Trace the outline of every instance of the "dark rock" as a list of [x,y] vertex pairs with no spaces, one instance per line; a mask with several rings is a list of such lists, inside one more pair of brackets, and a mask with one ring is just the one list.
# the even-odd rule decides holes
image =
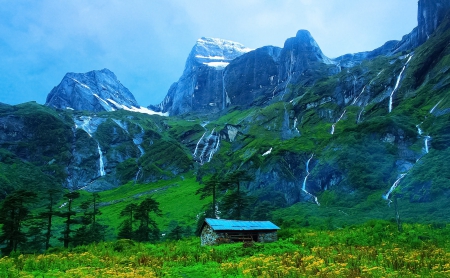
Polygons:
[[232,61],[226,68],[224,74],[224,78],[225,88],[224,92],[226,101],[225,105],[233,105],[246,106],[251,105],[258,100],[263,100],[272,97],[274,88],[276,87],[278,78],[278,59],[282,48],[267,46],[255,50],[241,56]]
[[418,26],[412,30],[412,32],[404,36],[400,42],[393,48],[393,53],[398,53],[398,52],[411,50],[423,44],[434,32],[438,27],[443,20],[445,16],[450,10],[450,1],[446,0],[420,0],[418,3]]

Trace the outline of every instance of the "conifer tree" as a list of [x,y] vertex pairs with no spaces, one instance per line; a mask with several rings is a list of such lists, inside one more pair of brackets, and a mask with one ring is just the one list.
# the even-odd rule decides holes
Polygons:
[[[208,217],[212,217],[217,218],[217,210],[216,193],[219,188],[221,184],[220,180],[217,174],[215,172],[207,182],[206,180],[204,187],[201,188],[196,191],[196,194],[200,194],[200,200],[202,200],[210,196],[212,196],[212,200],[211,209],[207,209],[208,215],[205,216]],[[211,215],[208,214],[211,213]]]
[[224,179],[221,183],[222,187],[230,189],[236,188],[234,190],[226,195],[225,196],[222,203],[223,210],[227,212],[229,218],[240,220],[243,216],[243,214],[248,207],[252,202],[252,198],[248,196],[245,191],[241,190],[241,182],[250,181],[254,179],[244,171],[240,170],[229,173],[226,175]]
[[65,212],[60,213],[59,216],[66,218],[65,223],[65,228],[63,232],[62,233],[63,237],[58,240],[63,241],[65,249],[66,248],[68,248],[70,243],[72,242],[71,231],[72,233],[71,226],[71,225],[77,223],[77,221],[71,217],[76,215],[76,213],[73,209],[72,206],[73,200],[79,198],[81,193],[77,192],[70,192],[65,194],[64,195],[64,196],[67,200],[67,211]]
[[6,246],[2,250],[2,255],[7,255],[13,251],[17,251],[18,245],[27,241],[26,235],[22,228],[24,222],[30,215],[30,211],[28,207],[29,204],[35,201],[37,195],[36,193],[24,190],[18,190],[6,196],[0,207],[0,224],[2,224],[0,238],[0,242],[5,242]]
[[84,213],[80,220],[81,227],[76,230],[73,239],[75,246],[80,245],[84,245],[96,242],[103,241],[104,237],[106,226],[99,224],[96,220],[96,216],[102,214],[98,208],[98,203],[100,197],[98,193],[93,193],[92,198],[88,200],[83,202],[79,207],[84,210]]
[[60,191],[55,189],[48,189],[47,192],[48,201],[47,210],[39,214],[40,219],[46,219],[46,224],[45,245],[45,250],[49,249],[50,245],[50,241],[52,232],[52,224],[53,216],[57,214],[56,213],[53,209],[53,208],[59,193],[60,195]]
[[162,216],[161,212],[159,208],[159,203],[151,198],[152,197],[147,197],[138,205],[135,216],[140,222],[140,224],[136,232],[136,240],[141,241],[155,241],[159,239],[159,234],[160,232],[154,219],[152,219],[151,214],[158,216]]
[[128,205],[121,211],[120,216],[125,217],[127,217],[121,224],[118,236],[119,239],[134,239],[133,223],[136,221],[135,218],[135,214],[137,209],[137,205],[133,203]]

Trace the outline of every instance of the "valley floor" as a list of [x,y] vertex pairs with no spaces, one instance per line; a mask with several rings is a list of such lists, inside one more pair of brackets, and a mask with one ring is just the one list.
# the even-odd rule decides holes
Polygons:
[[338,230],[322,230],[285,228],[279,231],[280,241],[268,244],[249,244],[237,243],[206,247],[200,246],[200,239],[195,237],[178,241],[169,241],[156,244],[138,243],[127,240],[101,243],[69,249],[55,248],[44,254],[14,254],[0,259],[0,277],[7,277],[233,277],[423,277],[450,277],[450,225],[403,224],[401,233],[395,223],[378,220],[373,220],[362,225],[354,226]]

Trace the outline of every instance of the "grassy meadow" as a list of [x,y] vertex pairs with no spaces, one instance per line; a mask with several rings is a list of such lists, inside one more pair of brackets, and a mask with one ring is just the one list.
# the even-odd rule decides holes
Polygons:
[[202,247],[198,236],[176,241],[168,241],[155,244],[134,242],[129,240],[105,242],[70,249],[54,248],[43,254],[14,254],[0,259],[0,277],[188,277],[448,277],[450,273],[450,226],[438,225],[403,224],[403,232],[398,232],[396,223],[379,220],[374,220],[364,224],[331,231],[326,230],[299,228],[287,228],[280,230],[278,242],[263,244],[258,243],[250,244],[236,243]]

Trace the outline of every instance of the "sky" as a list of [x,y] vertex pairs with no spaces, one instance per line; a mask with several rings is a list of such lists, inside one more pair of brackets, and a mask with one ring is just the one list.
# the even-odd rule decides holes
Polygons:
[[198,38],[209,37],[220,38],[239,42],[252,49],[270,45],[282,47],[287,38],[294,37],[299,29],[309,30],[326,56],[333,58],[349,53],[353,53],[375,49],[389,40],[399,40],[417,26],[417,0],[223,0],[67,0],[63,1],[53,0],[30,1],[26,0],[0,0],[0,102],[14,105],[30,101],[44,104],[48,93],[59,83],[67,72],[81,73],[107,68],[114,72],[123,85],[131,91],[141,106],[157,104],[163,100],[171,84],[177,81],[182,74],[187,57]]

